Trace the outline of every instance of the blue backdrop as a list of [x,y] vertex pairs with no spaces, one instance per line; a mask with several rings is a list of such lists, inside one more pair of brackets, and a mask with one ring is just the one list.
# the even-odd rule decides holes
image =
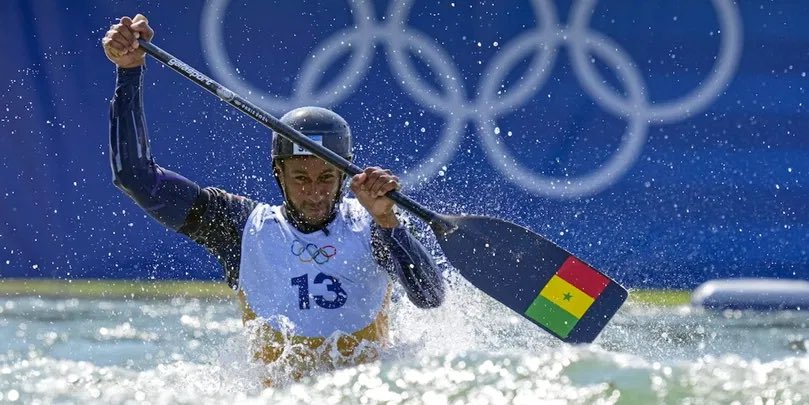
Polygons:
[[[801,1],[527,1],[470,3],[463,1],[156,1],[140,2],[0,1],[3,58],[0,64],[0,269],[2,277],[221,279],[217,263],[191,242],[158,226],[112,185],[108,157],[108,107],[116,74],[100,48],[100,40],[116,16],[145,13],[156,30],[156,43],[276,115],[303,103],[333,107],[353,125],[359,163],[389,166],[407,180],[410,193],[436,210],[498,216],[529,226],[630,287],[690,287],[706,279],[730,276],[776,276],[806,279],[809,268],[809,97],[809,2]],[[280,201],[269,170],[269,132],[154,61],[149,61],[146,82],[146,107],[156,161],[204,185],[214,185],[264,201]]]

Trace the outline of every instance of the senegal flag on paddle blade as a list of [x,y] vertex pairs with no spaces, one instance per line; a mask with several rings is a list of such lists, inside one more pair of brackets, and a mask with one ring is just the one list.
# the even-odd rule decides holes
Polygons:
[[569,256],[547,283],[524,313],[528,317],[556,334],[563,339],[567,337],[574,328],[591,308],[605,289],[613,281],[574,257]]

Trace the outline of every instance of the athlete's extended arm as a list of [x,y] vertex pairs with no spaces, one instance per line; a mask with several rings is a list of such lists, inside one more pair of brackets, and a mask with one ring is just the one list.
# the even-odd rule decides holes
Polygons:
[[444,300],[444,280],[431,257],[421,243],[402,226],[393,211],[393,202],[383,195],[388,192],[399,188],[398,178],[386,170],[372,167],[352,178],[351,188],[360,202],[373,217],[372,232],[372,248],[377,261],[394,275],[404,287],[411,302],[422,308],[439,307]]

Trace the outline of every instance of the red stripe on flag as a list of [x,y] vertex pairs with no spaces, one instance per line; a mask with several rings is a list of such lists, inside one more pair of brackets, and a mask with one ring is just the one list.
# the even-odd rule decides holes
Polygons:
[[569,256],[556,273],[556,275],[573,285],[591,297],[597,298],[611,281],[603,275],[584,263],[572,256]]

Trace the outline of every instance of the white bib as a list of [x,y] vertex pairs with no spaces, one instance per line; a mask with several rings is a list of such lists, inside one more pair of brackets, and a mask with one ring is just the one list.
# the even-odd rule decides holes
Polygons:
[[353,333],[369,325],[380,314],[389,285],[389,275],[374,260],[370,244],[370,217],[356,199],[344,199],[335,218],[327,228],[328,235],[321,230],[306,235],[294,228],[283,215],[281,207],[260,204],[251,213],[243,233],[240,270],[238,288],[245,293],[247,304],[256,315],[269,321],[272,327],[280,330],[279,315],[288,318],[294,325],[293,334],[308,337],[327,337],[338,331]]

